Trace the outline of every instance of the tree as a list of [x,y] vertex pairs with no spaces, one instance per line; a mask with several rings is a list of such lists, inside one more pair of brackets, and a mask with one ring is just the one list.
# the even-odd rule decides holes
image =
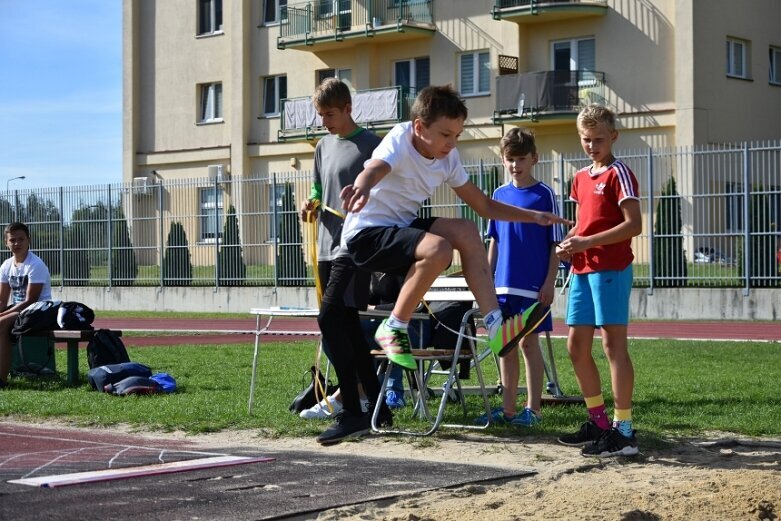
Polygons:
[[192,273],[193,271],[190,256],[189,245],[184,227],[180,222],[172,222],[170,230],[167,239],[165,252],[162,267],[163,286],[190,286],[192,282]]
[[279,247],[276,262],[279,286],[303,286],[307,280],[306,267],[303,251],[301,247],[302,240],[298,215],[294,202],[292,184],[286,183],[284,191],[282,206],[281,219],[279,231]]
[[226,216],[222,238],[222,242],[220,246],[217,261],[218,282],[220,286],[241,286],[246,278],[246,266],[242,257],[242,251],[240,241],[238,222],[236,215],[235,207],[231,205]]
[[112,232],[111,236],[112,240],[111,251],[111,284],[114,286],[132,286],[138,274],[138,267],[133,246],[131,240],[129,231],[122,207],[118,206],[115,211],[112,221]]
[[85,242],[86,235],[78,224],[67,226],[64,231],[64,254],[63,252],[64,264],[62,267],[62,280],[64,286],[85,286],[89,284],[90,268],[88,254],[88,249]]
[[[750,258],[749,283],[751,287],[771,287],[779,284],[773,279],[776,275],[776,250],[774,246],[776,230],[772,212],[773,207],[770,200],[773,194],[767,193],[762,185],[758,185],[754,189],[750,199],[750,236],[749,240]],[[741,248],[739,264],[741,273],[745,273],[743,256]]]
[[683,287],[687,285],[688,267],[683,248],[681,204],[674,177],[670,177],[663,189],[656,210],[653,244],[654,248],[653,261],[654,270],[653,275],[654,285],[658,287]]

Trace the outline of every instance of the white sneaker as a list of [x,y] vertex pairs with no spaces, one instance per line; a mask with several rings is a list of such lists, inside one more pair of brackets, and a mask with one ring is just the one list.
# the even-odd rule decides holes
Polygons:
[[367,399],[360,399],[360,404],[362,412],[366,413],[370,411],[368,411],[368,406],[369,402]]
[[331,407],[332,412],[324,400],[310,408],[300,412],[300,417],[306,419],[325,419],[330,418],[341,412],[343,407],[341,403],[329,396],[327,399]]

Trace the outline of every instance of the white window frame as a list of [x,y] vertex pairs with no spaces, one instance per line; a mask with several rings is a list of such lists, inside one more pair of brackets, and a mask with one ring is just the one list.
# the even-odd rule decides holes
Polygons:
[[771,46],[769,48],[769,83],[776,85],[781,85],[781,47]]
[[224,104],[223,90],[221,81],[212,83],[207,83],[199,85],[199,106],[198,123],[216,123],[223,122]]
[[[727,38],[726,43],[726,73],[728,77],[744,79],[750,79],[748,59],[749,55],[749,41],[737,38]],[[739,54],[741,62],[740,67],[736,62],[735,57]]]
[[[324,79],[332,77],[336,78],[344,82],[350,86],[352,85],[352,68],[330,68],[326,69],[321,69],[316,71],[317,79],[321,84]],[[323,76],[323,74],[331,74],[328,76]]]
[[[223,189],[219,187],[216,188],[217,193],[216,201],[210,200],[215,191],[214,185],[198,189],[199,205],[199,243],[204,244],[212,244],[221,242],[225,216],[224,209],[225,193]],[[214,223],[215,217],[215,211],[217,217],[216,221],[217,230],[213,231],[209,231],[209,223]]]
[[[578,49],[579,43],[589,41],[594,42],[594,51],[596,55],[596,42],[594,36],[575,39],[557,40],[551,42],[550,49],[550,69],[555,71],[555,52],[557,45],[564,44],[569,44],[570,50],[570,66],[569,70],[573,71],[584,70],[588,70],[578,62],[579,54]],[[596,63],[596,56],[594,56],[594,60]]]
[[[490,51],[486,50],[468,52],[458,54],[458,73],[459,93],[464,97],[490,95],[491,91],[490,86],[491,75],[490,68]],[[462,81],[462,62],[463,58],[471,55],[473,71],[477,71],[477,74],[473,74],[471,81],[471,85],[465,86]],[[481,73],[480,64],[480,60],[481,56],[486,57],[488,68],[486,72],[488,76],[488,85],[487,90],[480,90],[480,77]]]
[[[223,34],[223,21],[224,13],[222,10],[222,0],[198,0],[198,6],[197,33],[199,36],[219,34]],[[204,14],[204,7],[209,8],[209,15],[210,27],[206,28],[202,30]],[[222,17],[218,25],[217,23],[217,19],[218,6]]]
[[[278,25],[287,21],[287,18],[281,18],[281,13],[282,7],[287,7],[288,1],[286,0],[264,0],[263,21],[263,25]],[[266,19],[269,4],[274,4],[274,19]]]
[[[286,98],[286,92],[284,96],[280,96],[280,88],[279,86],[280,78],[285,78],[285,83],[287,79],[287,75],[277,75],[273,76],[267,76],[262,79],[263,83],[262,96],[261,104],[262,104],[261,110],[264,117],[280,117],[281,99]],[[274,101],[275,111],[271,112],[267,112],[266,102],[267,90],[269,87],[269,81],[272,81],[274,93]]]

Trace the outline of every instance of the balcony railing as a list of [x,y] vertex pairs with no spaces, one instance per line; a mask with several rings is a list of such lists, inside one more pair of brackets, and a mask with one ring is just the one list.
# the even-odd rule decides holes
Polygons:
[[350,38],[373,37],[378,34],[386,33],[422,31],[432,33],[435,29],[433,22],[433,0],[369,0],[365,1],[351,0],[311,0],[305,2],[291,3],[280,8],[280,32],[277,41],[277,48],[310,46],[320,42],[341,41]]
[[541,20],[564,19],[575,18],[585,16],[604,15],[607,10],[607,0],[495,0],[491,12],[494,19],[511,19],[519,23],[531,22]]
[[526,73],[497,76],[497,104],[493,119],[495,124],[510,121],[537,121],[546,118],[574,117],[582,107],[591,103],[605,103],[605,88],[604,73],[595,71],[541,71]]
[[[400,86],[386,88],[370,89],[356,92],[352,96],[352,118],[360,125],[368,128],[379,129],[389,128],[395,124],[409,119],[409,111],[414,101],[415,95],[411,90]],[[322,120],[314,108],[311,97],[285,99],[281,100],[281,128],[278,134],[278,140],[283,141],[291,139],[309,139],[326,134],[327,130],[322,125]]]

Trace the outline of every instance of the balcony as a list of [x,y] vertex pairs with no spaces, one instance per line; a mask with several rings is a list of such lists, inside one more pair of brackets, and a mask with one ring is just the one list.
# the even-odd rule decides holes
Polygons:
[[574,121],[580,109],[590,103],[605,103],[605,84],[603,71],[545,71],[497,76],[497,103],[493,118],[494,124],[515,123],[553,124],[564,121],[569,122]]
[[[409,89],[399,86],[386,88],[371,89],[355,92],[352,96],[352,118],[361,126],[377,131],[389,129],[397,123],[408,120],[411,107],[416,96]],[[322,125],[322,121],[314,108],[311,97],[281,99],[281,128],[278,132],[278,141],[309,139],[320,137],[328,133]]]
[[352,47],[370,41],[376,43],[383,43],[429,37],[437,30],[433,22],[433,0],[311,0],[306,2],[290,3],[285,7],[281,7],[281,18],[280,31],[277,41],[277,48],[320,51]]
[[491,13],[494,19],[511,21],[520,24],[525,24],[555,21],[597,16],[604,16],[607,11],[607,0],[495,0]]

